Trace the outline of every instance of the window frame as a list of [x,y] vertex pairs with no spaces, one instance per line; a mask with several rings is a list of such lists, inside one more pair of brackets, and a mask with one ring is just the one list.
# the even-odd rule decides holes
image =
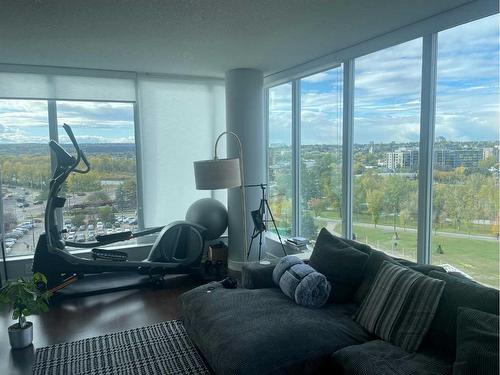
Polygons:
[[[99,102],[106,103],[111,102],[131,104],[133,108],[135,149],[136,167],[137,205],[137,217],[139,229],[144,229],[144,221],[142,205],[143,196],[142,183],[142,173],[141,142],[137,101],[123,101],[101,100],[77,100],[81,102]],[[50,99],[39,99],[47,102],[47,106],[49,138],[47,141],[52,140],[58,141],[59,137],[57,106],[57,101],[74,101],[76,100]],[[32,259],[34,254],[22,255],[5,256],[7,262],[19,259]],[[63,228],[63,219],[62,208],[56,209],[56,220],[59,228]],[[54,173],[56,166],[56,161],[53,153],[50,149],[51,175]],[[0,214],[0,225],[3,225],[3,204]],[[32,100],[23,98],[18,100]],[[83,252],[90,251],[85,250]]]
[[[353,142],[355,63],[356,58],[422,37],[422,65],[420,107],[420,127],[418,193],[417,250],[417,263],[431,264],[433,176],[433,166],[436,101],[438,32],[487,17],[498,13],[498,4],[488,0],[484,0],[473,4],[467,4],[431,18],[334,53],[293,68],[265,77],[265,115],[266,153],[268,152],[269,116],[269,89],[287,83],[292,83],[292,202],[292,212],[293,218],[292,235],[296,236],[300,234],[300,149],[300,80],[308,76],[343,66],[343,105],[342,168],[342,233],[344,238],[352,239],[353,209]],[[266,156],[266,172],[268,177],[269,164]]]

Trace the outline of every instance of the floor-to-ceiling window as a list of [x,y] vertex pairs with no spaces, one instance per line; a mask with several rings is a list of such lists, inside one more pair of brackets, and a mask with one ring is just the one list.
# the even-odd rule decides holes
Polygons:
[[300,162],[299,171],[300,176],[299,189],[300,203],[298,207],[300,214],[299,234],[308,239],[315,239],[321,227],[326,226],[330,231],[341,235],[342,169],[342,67],[338,67],[300,79]]
[[292,212],[292,85],[288,83],[269,89],[268,116],[268,194],[271,209],[278,228],[281,234],[288,235],[292,234],[293,219]]
[[[300,76],[294,68],[290,82],[279,87],[286,87],[289,94],[287,111],[292,128],[285,133],[292,139],[287,157],[290,173],[291,211],[292,234],[315,238],[319,228],[325,226],[334,232],[341,233],[341,207],[352,208],[352,218],[342,229],[355,239],[398,257],[428,261],[462,272],[480,282],[497,287],[499,282],[499,188],[500,166],[499,113],[499,15],[496,14],[364,55],[367,47],[373,51],[371,42],[363,43],[357,56],[355,47],[338,53],[345,69],[342,86],[338,67],[318,74]],[[343,174],[349,169],[352,157],[352,181]],[[433,147],[433,153],[421,157],[422,150]],[[346,131],[343,140],[344,144],[340,141],[342,130]],[[344,99],[347,104],[340,119]],[[269,101],[269,117],[274,108]],[[352,144],[353,153],[341,152],[350,149]],[[336,61],[332,58],[332,66],[339,66]],[[342,161],[345,169],[341,172]]]
[[422,40],[418,39],[395,46],[355,59],[355,74],[353,148],[353,238],[400,257],[416,259],[417,231],[417,202],[418,188],[417,184],[419,143]]
[[39,234],[44,231],[44,205],[50,177],[49,133],[47,101],[35,100],[0,100],[0,159],[3,212],[4,240],[6,256],[32,254],[37,243]]
[[433,199],[432,263],[447,264],[486,284],[498,287],[499,279],[499,182],[499,45],[498,14],[438,33],[437,80]]
[[[133,103],[56,101],[54,107],[58,124],[68,123],[72,128],[77,140],[89,158],[92,168],[90,173],[83,175],[71,175],[61,192],[67,199],[63,212],[64,219],[62,224],[67,231],[65,238],[71,241],[83,242],[94,240],[95,235],[136,228],[137,222],[136,158]],[[15,100],[5,99],[0,101],[0,163],[2,171],[3,222],[4,226],[6,256],[12,256],[33,254],[39,236],[44,230],[44,214],[51,173],[51,160],[48,145],[49,139],[49,102],[45,100]],[[63,129],[53,126],[51,134],[58,139],[70,153],[74,151]]]
[[[67,239],[78,242],[93,241],[96,235],[108,234],[135,229],[137,225],[137,191],[134,116],[133,103],[57,101],[58,124],[66,123],[70,124],[91,164],[92,170],[86,174],[74,174],[69,177],[66,187],[67,202],[63,212],[65,226],[68,231]],[[59,138],[62,143],[70,142],[62,133]]]

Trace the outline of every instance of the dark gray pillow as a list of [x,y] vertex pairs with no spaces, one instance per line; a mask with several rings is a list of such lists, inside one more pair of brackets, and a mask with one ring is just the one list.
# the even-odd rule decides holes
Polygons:
[[331,284],[330,302],[343,303],[350,301],[354,292],[357,288],[362,280],[368,255],[350,246],[337,237],[332,235],[323,227],[318,237],[312,254],[309,263],[314,269],[327,277]]
[[453,368],[453,375],[459,375],[488,374],[494,375],[499,373],[499,316],[468,308],[459,308],[457,319],[457,340],[456,359]]
[[353,300],[359,304],[361,304],[368,293],[373,282],[380,268],[384,261],[394,264],[400,264],[397,261],[388,255],[380,251],[376,250],[372,250],[369,256],[365,266],[364,275],[361,283],[355,292],[353,296]]
[[492,314],[499,315],[499,291],[468,280],[444,273],[433,271],[428,276],[445,281],[445,287],[433,321],[423,344],[430,347],[437,351],[454,358],[456,345],[457,319],[458,307],[465,307],[480,310]]
[[444,287],[444,282],[427,276],[403,266],[384,261],[368,293],[355,317],[356,321],[369,332],[409,352],[417,351],[432,321]]

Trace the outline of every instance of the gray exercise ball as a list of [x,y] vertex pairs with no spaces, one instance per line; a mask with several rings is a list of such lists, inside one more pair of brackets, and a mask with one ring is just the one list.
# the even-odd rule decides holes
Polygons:
[[186,221],[192,222],[200,225],[206,228],[205,237],[206,240],[212,240],[220,237],[225,231],[228,225],[228,214],[224,205],[220,202],[212,198],[204,198],[193,203],[189,208],[186,214]]

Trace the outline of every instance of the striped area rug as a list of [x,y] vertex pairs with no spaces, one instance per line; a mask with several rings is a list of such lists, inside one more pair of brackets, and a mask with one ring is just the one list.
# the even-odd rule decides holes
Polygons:
[[118,375],[125,374],[129,375],[142,374],[146,375],[167,374],[211,374],[186,333],[181,321],[173,320],[153,325],[72,342],[53,345],[37,349],[33,369],[33,375],[61,375],[65,374],[84,375]]

